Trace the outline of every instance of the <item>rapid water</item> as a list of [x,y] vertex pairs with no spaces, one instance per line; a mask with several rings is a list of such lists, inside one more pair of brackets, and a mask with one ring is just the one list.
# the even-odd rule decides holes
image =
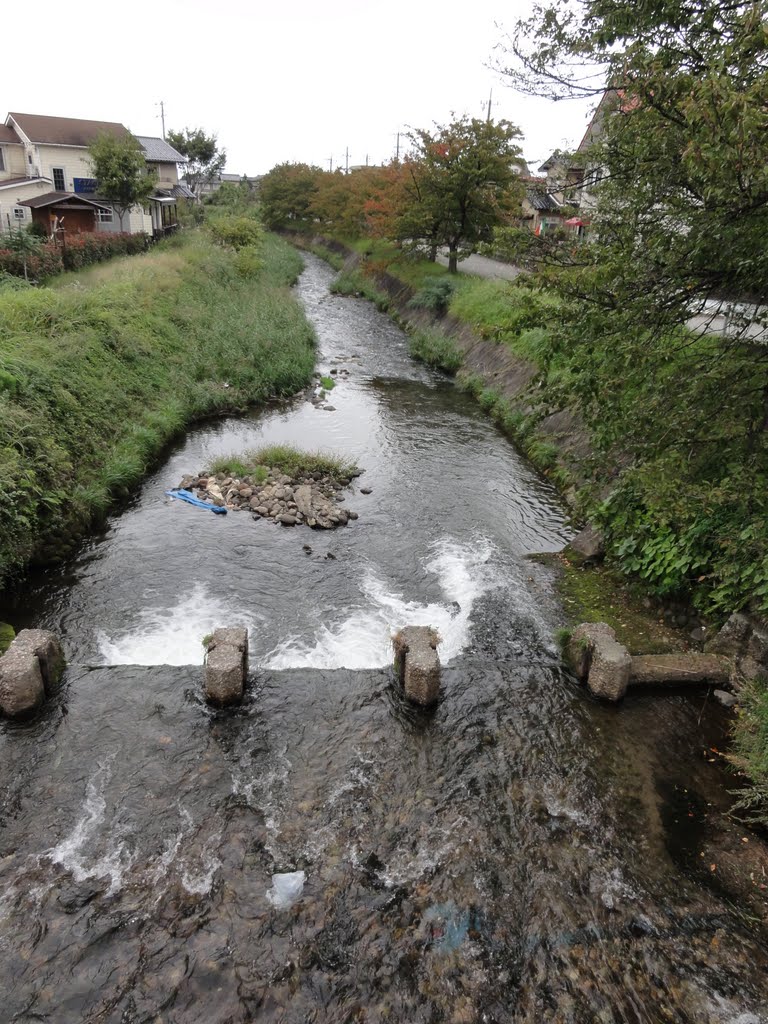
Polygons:
[[[344,370],[324,409],[302,398],[256,415],[193,430],[127,505],[68,565],[31,582],[8,613],[13,622],[54,628],[63,637],[70,665],[61,693],[32,724],[0,726],[0,967],[6,1020],[26,1022],[363,1022],[670,1022],[754,1024],[768,1019],[768,958],[758,925],[717,893],[691,846],[681,853],[677,807],[725,806],[723,781],[700,752],[717,738],[718,723],[697,697],[639,697],[616,709],[594,703],[559,667],[552,638],[559,621],[548,572],[523,556],[560,547],[569,533],[558,498],[451,382],[409,360],[404,335],[365,302],[330,296],[328,267],[309,256],[298,290],[318,333],[321,371]],[[360,520],[331,534],[281,528],[237,512],[221,518],[166,499],[163,491],[219,454],[284,440],[352,456],[365,470],[346,503]],[[445,693],[437,710],[426,714],[404,705],[390,674],[391,632],[403,624],[428,623],[440,631]],[[237,622],[249,627],[254,682],[241,709],[216,713],[200,702],[202,635]]]

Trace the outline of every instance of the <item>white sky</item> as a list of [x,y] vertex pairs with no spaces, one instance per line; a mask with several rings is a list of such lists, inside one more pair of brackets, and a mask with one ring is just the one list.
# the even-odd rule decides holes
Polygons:
[[34,23],[46,26],[42,45],[30,41],[3,48],[2,69],[6,111],[120,121],[138,134],[161,135],[158,100],[166,103],[166,128],[201,127],[226,149],[228,172],[258,174],[285,160],[343,167],[347,146],[351,164],[381,162],[394,156],[396,131],[448,122],[452,113],[485,116],[488,95],[493,88],[493,118],[505,118],[522,127],[524,155],[535,168],[553,149],[577,145],[585,129],[591,103],[580,101],[555,103],[518,96],[487,66],[503,33],[494,22],[510,27],[528,8],[528,0],[392,0],[374,4],[359,0],[297,0],[261,2],[198,0],[133,0],[129,5],[103,0],[95,17],[62,16],[61,2],[38,0],[34,7]]

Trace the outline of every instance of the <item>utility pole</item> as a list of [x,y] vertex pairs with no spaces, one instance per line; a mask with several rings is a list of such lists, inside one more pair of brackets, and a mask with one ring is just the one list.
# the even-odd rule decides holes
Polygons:
[[400,131],[398,131],[396,135],[396,162],[399,162],[400,142]]
[[159,103],[162,128],[162,136],[165,141],[166,135],[165,124],[164,101],[161,100]]
[[332,173],[333,171],[333,158],[332,156],[328,158],[329,166],[329,172]]
[[491,119],[492,97],[492,86],[491,88],[488,101],[487,110],[487,116],[486,120],[489,124]]
[[349,153],[348,146],[346,147],[345,156],[345,173],[348,174],[349,172]]

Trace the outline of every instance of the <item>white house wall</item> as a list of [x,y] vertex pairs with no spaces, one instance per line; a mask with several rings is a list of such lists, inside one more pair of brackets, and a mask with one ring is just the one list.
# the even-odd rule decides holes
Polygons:
[[5,180],[14,178],[27,176],[24,147],[20,145],[11,143],[0,144],[0,151],[2,149],[4,170],[0,171],[0,179]]
[[[52,190],[50,182],[35,181],[2,188],[2,182],[0,182],[0,232],[8,232],[10,222],[11,230],[32,223],[32,210],[25,207],[17,207],[20,201],[34,198]],[[23,219],[16,219],[13,212],[17,208],[23,212]]]

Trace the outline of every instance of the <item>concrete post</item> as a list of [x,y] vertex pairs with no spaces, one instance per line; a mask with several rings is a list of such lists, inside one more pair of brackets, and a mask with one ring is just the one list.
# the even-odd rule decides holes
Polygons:
[[215,706],[226,706],[237,703],[242,700],[248,669],[248,631],[243,627],[216,629],[208,643],[205,661],[204,684],[205,699]]
[[0,711],[11,717],[20,717],[30,714],[42,704],[46,696],[51,694],[63,671],[64,659],[60,643],[53,633],[42,630],[22,630],[14,639],[6,652],[0,659]]
[[440,684],[440,663],[436,647],[439,641],[436,631],[429,627],[414,626],[401,629],[393,640],[395,655],[395,671],[404,689],[406,698],[425,707],[433,704],[438,700]]

